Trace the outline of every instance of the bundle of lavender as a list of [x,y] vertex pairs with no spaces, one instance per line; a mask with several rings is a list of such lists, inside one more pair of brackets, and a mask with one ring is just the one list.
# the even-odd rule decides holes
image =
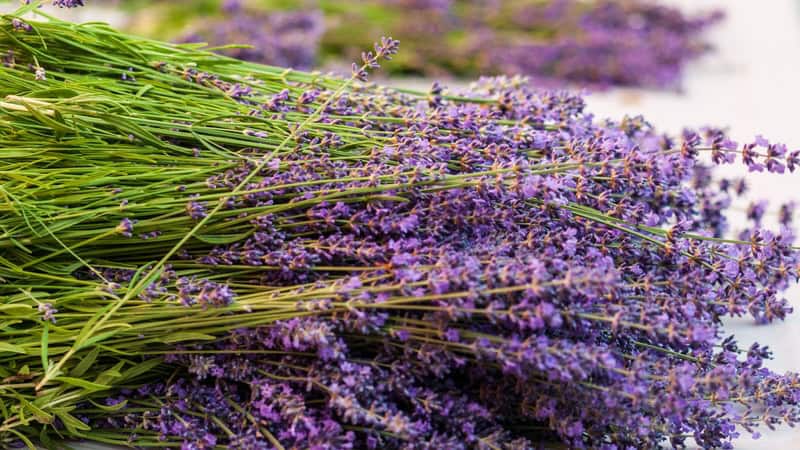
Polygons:
[[247,60],[302,69],[330,65],[355,57],[380,33],[389,33],[403,41],[405,50],[387,70],[396,73],[408,74],[469,76],[516,73],[534,77],[536,82],[552,85],[574,84],[601,87],[614,85],[671,88],[679,86],[683,67],[710,49],[704,32],[723,17],[720,11],[698,14],[687,14],[652,0],[523,0],[512,1],[482,0],[252,0],[154,1],[130,0],[124,4],[136,12],[131,28],[160,37],[190,42],[207,42],[216,47],[234,43],[252,46],[220,49],[223,53]]
[[762,139],[739,147],[714,128],[673,138],[659,134],[641,118],[601,122],[585,111],[583,100],[567,93],[531,91],[524,79],[483,79],[467,93],[453,95],[437,84],[427,93],[396,91],[362,82],[368,72],[397,51],[397,41],[383,38],[346,80],[238,61],[196,49],[127,36],[100,24],[74,25],[41,14],[41,22],[23,19],[36,3],[0,20],[0,249],[0,445],[60,448],[62,439],[82,439],[125,446],[192,449],[531,448],[556,445],[602,449],[680,447],[691,440],[706,448],[730,448],[733,438],[800,419],[800,376],[767,370],[768,349],[756,344],[743,349],[721,329],[724,317],[750,315],[762,323],[782,319],[791,309],[779,293],[797,278],[798,261],[786,208],[777,234],[754,226],[728,237],[725,211],[739,187],[713,180],[702,154],[719,164],[740,160],[752,170],[794,171],[800,154]]

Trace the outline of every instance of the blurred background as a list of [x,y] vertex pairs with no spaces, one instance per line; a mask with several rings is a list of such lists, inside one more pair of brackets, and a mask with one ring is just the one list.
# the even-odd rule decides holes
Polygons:
[[[664,132],[679,133],[684,127],[717,126],[727,129],[735,141],[749,141],[759,134],[787,144],[791,150],[800,149],[800,4],[798,0],[661,0],[661,4],[677,7],[689,17],[700,17],[716,10],[724,12],[725,18],[704,28],[702,41],[710,45],[710,50],[700,52],[683,65],[679,74],[655,70],[646,76],[644,72],[653,68],[639,60],[620,60],[634,66],[641,63],[640,78],[624,79],[566,71],[568,81],[559,85],[587,91],[588,110],[600,118],[620,119],[627,115],[641,115]],[[342,70],[344,61],[331,56],[337,52],[350,57],[353,50],[343,43],[377,39],[382,27],[394,26],[381,20],[379,12],[368,10],[360,19],[370,26],[354,27],[346,5],[321,1],[326,15],[337,14],[345,18],[331,24],[315,14],[287,14],[267,20],[272,31],[287,27],[299,31],[288,41],[279,42],[269,35],[259,37],[260,48],[249,49],[250,55],[283,65],[311,66],[333,71]],[[85,8],[55,11],[60,15],[78,21],[105,21],[133,32],[163,38],[188,41],[243,36],[248,29],[266,27],[263,23],[237,18],[232,31],[201,14],[211,14],[220,8],[219,2],[193,1],[155,2],[151,1],[105,2],[89,0]],[[447,26],[445,22],[427,17],[420,32],[425,39],[444,39],[449,47],[470,49],[464,54],[487,53],[467,67],[459,67],[460,62],[445,61],[434,67],[426,63],[436,55],[436,49],[420,47],[413,52],[401,44],[401,55],[382,81],[399,86],[428,90],[434,78],[443,79],[456,90],[463,87],[485,70],[510,73],[519,68],[514,61],[491,60],[492,49],[485,44],[498,36],[492,35],[459,36],[434,27]],[[800,311],[785,322],[762,327],[747,319],[729,323],[729,328],[743,344],[758,341],[771,347],[775,356],[773,369],[800,371],[800,315]],[[742,227],[748,202],[758,198],[770,200],[766,224],[774,225],[776,220],[768,218],[784,203],[800,200],[800,173],[777,176],[745,173],[745,168],[736,165],[720,169],[721,176],[732,177],[747,175],[751,194],[739,206]],[[736,447],[742,449],[800,449],[800,431],[785,429],[753,441],[745,436]],[[225,1],[223,14],[233,17],[242,6],[239,1]],[[415,7],[412,0],[396,0],[392,7],[408,13]],[[796,309],[800,309],[800,288],[796,286],[786,294]],[[549,75],[532,79],[548,86],[560,84]],[[298,2],[280,1],[267,2],[279,9],[296,6]],[[514,7],[515,1],[488,1],[496,8]],[[548,39],[555,32],[545,31],[541,38]],[[342,34],[332,38],[331,26]],[[7,3],[2,6],[8,10],[15,6]],[[512,39],[514,30],[504,30]],[[428,0],[427,7],[437,2]]]

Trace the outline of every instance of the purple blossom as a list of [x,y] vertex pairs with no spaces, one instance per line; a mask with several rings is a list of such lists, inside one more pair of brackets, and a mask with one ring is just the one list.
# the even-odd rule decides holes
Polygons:
[[53,0],[52,5],[62,8],[71,8],[80,7],[85,5],[83,0]]
[[46,78],[46,73],[45,69],[39,66],[35,66],[35,79],[38,81],[44,81],[48,78]]
[[195,220],[199,220],[203,218],[207,215],[207,210],[206,205],[202,204],[202,203],[192,200],[187,203],[186,208],[187,213],[191,218]]
[[178,291],[177,296],[178,300],[185,306],[191,306],[198,303],[204,310],[210,306],[215,307],[221,307],[229,305],[234,301],[235,295],[228,285],[224,284],[220,284],[209,280],[197,280],[193,278],[182,277],[177,279],[176,286]]
[[55,309],[51,303],[40,303],[37,308],[40,313],[42,313],[42,320],[51,322],[55,324],[56,320],[55,314],[59,311]]
[[116,231],[120,234],[126,237],[132,237],[133,230],[135,222],[128,218],[123,218],[119,224],[116,228]]
[[26,32],[32,30],[32,29],[31,25],[18,18],[13,18],[11,21],[12,27],[13,27],[15,31],[19,31]]

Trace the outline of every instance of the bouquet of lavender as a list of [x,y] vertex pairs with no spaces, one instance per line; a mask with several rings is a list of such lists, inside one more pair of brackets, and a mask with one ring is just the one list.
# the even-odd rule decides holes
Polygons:
[[57,449],[63,437],[139,447],[200,449],[365,448],[532,448],[560,443],[571,448],[625,448],[682,447],[690,438],[705,448],[729,447],[739,433],[799,420],[800,376],[767,370],[768,349],[757,345],[742,349],[721,329],[722,318],[749,314],[762,323],[782,319],[791,309],[779,293],[798,277],[789,208],[784,207],[780,232],[759,229],[761,212],[752,213],[756,223],[736,236],[726,236],[725,211],[740,185],[714,180],[701,155],[720,165],[740,160],[754,171],[795,171],[800,153],[762,139],[739,146],[718,130],[687,131],[677,138],[661,135],[640,117],[616,122],[595,120],[578,96],[534,90],[521,78],[483,79],[465,93],[452,93],[436,83],[428,93],[392,90],[362,82],[370,70],[397,52],[397,40],[383,38],[344,79],[243,62],[196,49],[127,36],[103,25],[24,20],[35,4],[0,19],[0,242],[0,442],[4,447],[41,445]]
[[[526,74],[540,83],[559,84],[569,83],[602,87],[610,85],[672,87],[678,84],[681,72],[687,62],[706,52],[710,48],[703,40],[703,31],[722,17],[719,12],[689,17],[675,9],[644,1],[621,1],[535,0],[516,1],[478,0],[438,1],[424,0],[318,1],[226,0],[217,3],[217,9],[199,10],[210,16],[191,19],[186,2],[155,2],[143,11],[143,18],[133,22],[164,38],[175,38],[177,31],[184,42],[209,42],[213,45],[250,44],[252,48],[220,49],[227,54],[252,61],[304,69],[353,58],[380,33],[390,32],[404,43],[405,50],[388,70],[408,74],[467,76],[512,73]],[[153,26],[154,16],[165,23]]]

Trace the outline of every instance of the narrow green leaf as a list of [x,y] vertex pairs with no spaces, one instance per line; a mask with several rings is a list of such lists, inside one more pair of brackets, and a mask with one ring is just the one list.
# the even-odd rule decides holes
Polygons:
[[114,306],[114,303],[110,302],[108,304],[99,310],[85,323],[77,337],[75,339],[75,346],[79,349],[85,346],[84,341],[88,336],[92,329],[94,325],[104,314]]
[[0,353],[12,353],[25,354],[27,353],[25,349],[19,346],[11,344],[7,342],[0,342]]
[[14,11],[13,16],[21,17],[35,10],[41,6],[42,2],[41,0],[39,1],[34,1],[26,3]]
[[88,401],[97,408],[107,412],[115,412],[120,410],[127,405],[127,399],[113,405],[103,405],[95,402],[91,400]]
[[8,329],[9,328],[17,324],[22,323],[22,320],[6,320],[8,321],[4,321],[0,322],[0,330]]
[[94,347],[76,366],[69,374],[74,377],[79,377],[83,376],[86,372],[94,363],[99,355],[100,349],[99,347]]
[[118,378],[122,378],[122,373],[119,371],[124,367],[125,363],[123,362],[119,362],[113,367],[104,371],[98,376],[95,382],[99,384],[106,384],[111,381]]
[[103,333],[97,334],[89,339],[85,341],[85,342],[80,348],[90,347],[98,342],[102,341],[109,338],[130,327],[130,326],[126,327],[120,327],[111,331]]
[[52,416],[43,410],[27,400],[21,395],[14,395],[20,403],[21,409],[26,409],[30,410],[34,417],[41,423],[52,423]]
[[41,341],[41,358],[43,369],[46,373],[49,369],[48,360],[49,336],[49,322],[45,321],[44,323]]
[[16,303],[18,304],[8,304],[0,305],[0,314],[4,314],[10,316],[19,316],[28,315],[33,309],[31,305]]
[[55,377],[54,380],[60,381],[67,384],[74,386],[83,388],[89,391],[97,391],[106,390],[111,388],[111,386],[106,385],[92,382],[78,378],[68,377]]
[[8,430],[8,431],[17,436],[26,446],[29,450],[37,450],[36,446],[30,441],[30,439],[20,432],[12,428]]
[[38,120],[44,124],[52,128],[57,133],[68,133],[74,131],[66,125],[56,120],[49,117],[28,103],[22,103],[30,113]]
[[135,97],[140,98],[144,96],[144,95],[154,87],[152,84],[146,84],[139,89],[135,95]]
[[14,237],[10,237],[9,239],[16,247],[29,254],[33,253],[32,252],[31,250],[19,241],[18,240],[13,238]]
[[58,448],[52,440],[49,435],[46,427],[42,427],[42,428],[39,434],[39,443],[43,446],[48,450],[58,450]]
[[108,123],[115,126],[122,132],[132,134],[146,142],[149,143],[157,148],[164,148],[165,143],[159,139],[154,135],[145,129],[129,121],[126,121],[118,117],[110,115],[103,115],[102,118]]
[[162,358],[153,358],[147,360],[132,367],[126,370],[122,375],[122,380],[127,381],[133,379],[152,370],[163,362]]
[[55,98],[62,99],[67,98],[71,98],[79,96],[79,92],[71,89],[65,88],[53,88],[49,89],[38,90],[31,92],[30,96],[34,98],[46,99]]
[[187,332],[179,332],[175,333],[172,333],[158,341],[169,344],[186,341],[205,340],[205,341],[218,339],[214,336],[210,335],[201,333]]
[[391,195],[374,195],[367,198],[370,201],[389,201],[406,203],[409,202],[409,199],[403,197]]
[[54,410],[54,412],[59,419],[60,419],[69,432],[75,435],[82,435],[81,431],[89,431],[92,429],[83,422],[76,418],[70,414],[65,410]]
[[248,237],[249,233],[243,233],[235,235],[195,235],[195,238],[205,243],[217,245],[230,244],[230,243],[239,242]]

